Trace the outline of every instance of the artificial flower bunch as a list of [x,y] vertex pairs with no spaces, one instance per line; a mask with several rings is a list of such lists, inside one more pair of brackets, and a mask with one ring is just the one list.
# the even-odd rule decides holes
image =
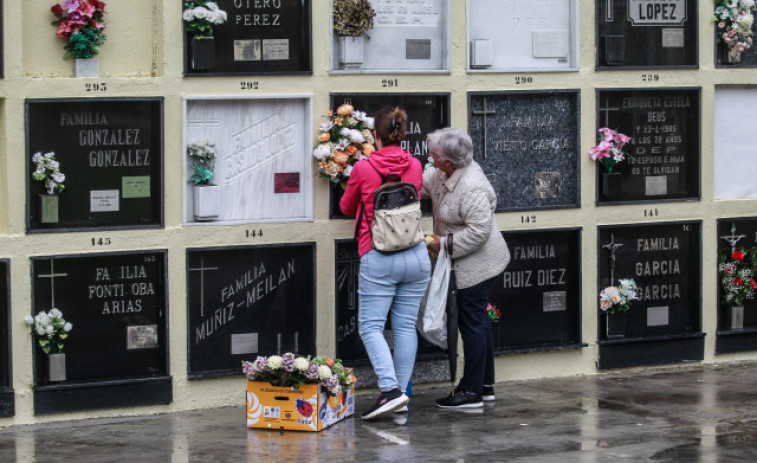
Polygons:
[[329,120],[321,125],[320,130],[319,141],[313,153],[314,157],[319,161],[318,173],[332,182],[345,188],[354,165],[358,160],[365,159],[375,150],[375,140],[372,133],[374,126],[374,120],[361,111],[357,111],[350,104],[345,104],[338,107],[336,111],[329,111],[328,116]]
[[637,289],[637,285],[633,279],[618,279],[619,286],[610,286],[604,289],[600,293],[600,306],[601,310],[609,314],[630,311],[630,302],[638,299],[636,295]]
[[214,169],[215,151],[214,144],[205,141],[203,142],[198,142],[187,145],[187,153],[192,161],[193,174],[189,179],[196,185],[207,185],[211,183],[214,177]]
[[60,170],[60,166],[59,162],[55,160],[55,152],[50,152],[43,154],[39,152],[32,155],[32,160],[36,165],[36,169],[32,174],[33,179],[45,182],[45,187],[48,194],[61,193],[64,189],[65,176]]
[[304,384],[319,384],[329,395],[338,395],[342,390],[351,388],[356,382],[356,376],[343,367],[341,360],[322,356],[313,358],[300,356],[296,356],[291,353],[286,353],[280,356],[274,355],[268,357],[258,356],[254,362],[244,361],[242,363],[244,373],[250,381],[268,381],[272,386],[289,387],[294,390]]
[[62,353],[64,345],[63,341],[68,337],[68,333],[72,330],[73,325],[65,320],[61,311],[56,308],[52,308],[48,313],[41,311],[35,316],[26,316],[25,321],[27,325],[31,327],[31,335],[36,338],[43,351],[47,354],[57,354]]
[[333,26],[338,35],[342,36],[355,37],[359,36],[370,30],[374,27],[373,21],[376,13],[369,0],[334,0],[333,5]]
[[186,24],[186,31],[191,34],[196,38],[212,37],[213,33],[213,25],[220,25],[227,21],[227,14],[224,10],[220,9],[217,3],[209,0],[185,0],[184,3],[183,19]]
[[754,21],[753,13],[757,10],[757,5],[755,5],[755,0],[715,0],[715,14],[713,21],[717,23],[717,39],[718,43],[723,43],[727,46],[729,58],[732,62],[737,62],[741,60],[741,54],[750,49],[753,43],[753,35],[752,28]]
[[493,321],[497,320],[501,317],[501,313],[499,309],[495,306],[489,303],[486,308],[487,312],[488,319]]
[[97,0],[66,0],[61,4],[56,4],[50,9],[56,18],[53,24],[58,26],[57,36],[65,39],[68,43],[63,47],[66,51],[64,58],[72,55],[78,59],[88,59],[97,55],[100,47],[106,39],[104,32],[103,14],[105,13],[105,3]]
[[589,155],[591,159],[598,162],[603,165],[607,172],[611,172],[617,163],[622,162],[629,155],[623,151],[624,146],[633,139],[624,134],[606,127],[603,127],[598,130],[600,136],[600,140],[597,146],[592,147],[589,151]]
[[755,278],[757,271],[757,248],[746,249],[743,247],[739,247],[729,254],[725,253],[721,253],[719,267],[720,280],[723,293],[722,301],[725,305],[732,306],[739,306],[743,305],[745,300],[754,298],[755,291],[757,288],[757,283]]

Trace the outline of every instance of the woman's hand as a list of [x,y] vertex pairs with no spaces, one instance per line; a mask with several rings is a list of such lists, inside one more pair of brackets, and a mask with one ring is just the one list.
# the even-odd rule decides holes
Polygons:
[[437,255],[439,254],[440,250],[441,236],[434,234],[428,234],[425,238],[428,249],[432,252]]

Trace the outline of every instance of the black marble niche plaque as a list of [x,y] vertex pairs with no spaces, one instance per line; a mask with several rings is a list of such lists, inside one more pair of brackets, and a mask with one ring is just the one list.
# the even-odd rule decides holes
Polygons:
[[685,68],[698,66],[698,3],[694,0],[596,0],[596,65],[598,69],[627,68]]
[[[336,323],[337,357],[354,365],[370,365],[369,360],[358,331],[358,313],[359,307],[358,286],[360,266],[360,257],[358,253],[357,244],[355,240],[335,240],[336,250]],[[425,340],[419,335],[417,358],[421,360],[428,360],[446,358],[442,350]],[[384,335],[392,349],[393,338],[390,319],[388,320]]]
[[253,361],[259,355],[266,356],[290,352],[302,355],[316,355],[315,348],[315,245],[311,243],[188,249],[187,256],[189,378],[199,378],[241,374],[241,361],[246,360]]
[[[277,74],[308,74],[312,72],[311,45],[311,0],[217,0],[218,6],[227,13],[227,21],[223,24],[213,26],[213,43],[208,45],[214,53],[209,65],[193,66],[192,56],[194,44],[191,34],[185,33],[185,72],[186,76]],[[252,83],[241,82],[241,90],[249,90]]]
[[640,202],[675,200],[696,200],[700,199],[701,121],[701,92],[699,88],[672,88],[644,90],[597,90],[597,127],[608,127],[632,137],[632,141],[623,148],[631,156],[626,160],[617,164],[611,173],[604,172],[599,164],[595,165],[597,173],[597,203]]
[[47,357],[36,343],[34,349],[35,371],[35,410],[37,414],[170,403],[172,399],[172,379],[168,376],[167,299],[166,280],[167,256],[165,251],[140,251],[66,256],[35,257],[31,259],[32,277],[33,314],[57,308],[73,326],[65,342],[63,352],[66,356],[66,380],[61,382],[48,382]]
[[497,194],[497,212],[508,211],[578,207],[580,202],[579,147],[580,95],[579,90],[562,90],[560,91],[473,93],[468,94],[469,130],[473,143],[474,160],[480,164]]
[[[718,287],[717,298],[718,327],[715,350],[719,354],[757,350],[757,299],[749,299],[745,300],[741,324],[742,328],[738,328],[738,320],[732,326],[732,318],[731,307],[722,302],[723,293],[720,281],[720,272],[716,269],[718,273],[717,283]],[[757,247],[757,217],[745,217],[743,218],[726,218],[717,220],[718,243],[717,241],[718,261],[721,254],[729,255],[732,251],[731,241],[735,241],[735,246],[747,248]]]
[[503,273],[497,277],[489,301],[501,311],[500,320],[491,321],[495,352],[522,352],[583,347],[581,339],[581,229],[563,229],[565,230],[523,231],[503,233],[511,255],[511,261]]
[[[30,232],[48,230],[64,230],[68,231],[110,228],[143,228],[160,226],[163,222],[163,98],[91,98],[86,99],[26,100],[27,167],[27,228]],[[54,152],[62,173],[65,174],[64,191],[58,194],[58,221],[43,223],[40,195],[45,194],[44,182],[31,179],[37,165],[32,160],[32,154]]]
[[11,349],[12,345],[10,331],[11,316],[10,309],[10,264],[8,259],[0,259],[0,417],[8,417],[14,415],[14,392],[12,388],[11,375]]
[[631,303],[631,309],[627,312],[608,315],[599,309],[599,294],[597,299],[599,330],[599,369],[703,360],[704,336],[701,330],[701,221],[688,221],[647,225],[619,225],[598,228],[598,292],[609,286],[617,286],[619,279],[633,278],[638,286],[638,300]]
[[[371,117],[384,106],[399,107],[405,110],[408,116],[408,130],[406,140],[402,142],[402,148],[408,151],[425,166],[430,155],[428,151],[426,136],[435,130],[449,126],[450,116],[449,99],[450,93],[416,94],[401,94],[367,93],[353,94],[331,93],[331,106],[334,110],[343,104],[352,104],[356,110],[364,111]],[[332,183],[330,187],[330,218],[346,218],[339,208],[339,203],[344,192],[341,187]],[[431,212],[431,206],[430,201],[422,201],[422,208],[424,212]]]

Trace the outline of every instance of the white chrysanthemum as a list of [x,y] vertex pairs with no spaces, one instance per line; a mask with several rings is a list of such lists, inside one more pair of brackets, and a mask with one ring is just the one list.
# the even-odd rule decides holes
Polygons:
[[322,379],[326,379],[332,377],[332,373],[331,368],[325,365],[321,365],[318,369],[319,378]]
[[344,137],[348,137],[350,135],[351,129],[347,127],[343,127],[340,131],[339,133]]
[[334,124],[332,121],[328,121],[321,124],[320,129],[323,132],[328,132],[333,128]]
[[195,8],[194,8],[193,12],[196,18],[199,19],[204,19],[208,17],[209,12],[205,7],[199,6]]
[[31,315],[27,315],[24,319],[25,323],[30,326],[34,324],[34,319]]
[[184,21],[191,21],[195,19],[195,17],[193,9],[185,9],[182,16]]
[[366,117],[363,121],[367,129],[374,129],[374,125],[375,121],[374,118],[370,117]]
[[41,153],[37,152],[39,153],[35,153],[32,158],[33,162],[38,163],[42,162],[43,158]]
[[313,153],[314,157],[319,160],[323,160],[327,158],[331,153],[331,149],[329,145],[324,143],[317,146]]
[[350,176],[353,169],[353,167],[352,165],[348,165],[344,168],[343,172],[343,176],[348,177]]
[[365,142],[365,138],[359,130],[353,129],[349,131],[349,135],[350,139],[354,141],[354,142],[361,143]]
[[303,357],[299,357],[295,359],[294,364],[294,368],[299,371],[307,371],[309,367],[310,363],[307,358]]
[[273,370],[274,369],[282,368],[281,367],[283,364],[283,358],[279,356],[275,355],[274,356],[270,356],[267,361],[267,365]]
[[38,335],[42,336],[46,334],[46,330],[45,329],[41,327],[37,327],[36,330],[35,330]]
[[44,158],[48,160],[52,159],[54,156],[54,152],[49,152],[44,154]]
[[207,2],[205,6],[205,8],[206,8],[211,11],[217,11],[219,8],[216,2]]
[[63,327],[63,330],[66,332],[70,332],[73,327],[73,326],[70,322],[66,322]]
[[62,316],[62,314],[57,308],[53,308],[49,313],[49,316],[54,318],[58,318]]

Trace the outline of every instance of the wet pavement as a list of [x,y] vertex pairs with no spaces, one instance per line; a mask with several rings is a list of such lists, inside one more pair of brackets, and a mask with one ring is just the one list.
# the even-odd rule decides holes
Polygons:
[[450,388],[414,389],[409,414],[392,414],[366,423],[356,415],[370,406],[375,394],[366,392],[357,395],[357,414],[319,433],[246,429],[244,406],[127,418],[95,419],[10,427],[0,430],[0,462],[75,462],[80,463],[131,462],[345,462],[561,462],[757,462],[757,362],[714,366],[692,366],[666,370],[630,371],[595,376],[503,383],[495,385],[497,400],[475,411],[445,411],[434,406],[434,400],[448,393]]

